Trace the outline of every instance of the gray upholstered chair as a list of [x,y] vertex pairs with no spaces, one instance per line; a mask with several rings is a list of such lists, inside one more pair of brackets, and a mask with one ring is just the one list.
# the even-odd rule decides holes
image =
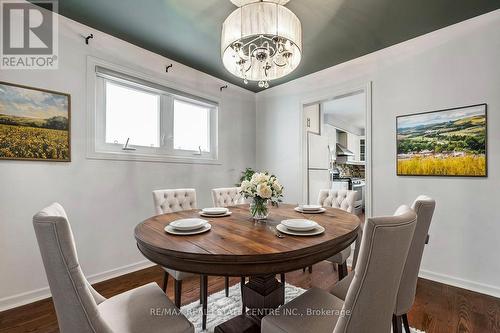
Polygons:
[[[419,271],[424,248],[426,243],[428,232],[435,207],[435,201],[429,197],[421,195],[412,203],[412,208],[417,215],[417,224],[403,272],[401,281],[396,300],[395,310],[393,316],[393,332],[398,333],[402,332],[402,323],[407,333],[410,333],[410,331],[407,314],[410,310],[414,302]],[[331,291],[332,294],[344,300],[354,275],[352,271],[346,278],[337,283]]]
[[240,187],[230,187],[228,188],[216,188],[212,189],[212,198],[214,207],[225,207],[237,205],[245,203],[245,199],[240,193]]
[[393,333],[401,333],[402,321],[404,325],[406,332],[410,333],[410,330],[407,315],[413,305],[415,298],[418,276],[419,271],[425,245],[428,238],[428,233],[435,208],[435,200],[427,196],[422,195],[416,198],[411,208],[417,213],[417,224],[416,228],[403,272],[401,282],[397,296],[393,319]]
[[280,311],[264,317],[261,324],[261,333],[292,333],[296,332],[335,333],[390,332],[392,314],[404,266],[416,224],[416,214],[409,206],[401,206],[396,212],[394,216],[369,218],[365,226],[365,236],[362,241],[358,265],[355,271],[353,279],[344,301],[328,292],[317,288],[313,288],[281,307]]
[[[354,209],[354,205],[356,197],[356,192],[349,190],[320,190],[318,200],[318,204],[324,207],[329,207],[338,208],[346,211],[353,214]],[[346,262],[349,257],[351,253],[351,246],[349,246],[343,250],[335,255],[326,260],[338,265],[338,270],[339,280],[342,280],[347,274],[347,264]],[[311,266],[308,270],[311,271]]]
[[[61,205],[54,203],[36,214],[33,218],[33,223],[49,284],[58,321],[59,328],[62,333],[87,333],[91,332],[108,333],[143,333],[194,332],[194,327],[178,310],[154,282],[128,291],[107,299],[100,295],[89,283],[84,276],[80,267],[74,242],[72,231],[65,212]],[[171,310],[172,314],[167,315],[155,316],[151,313],[151,309]]]

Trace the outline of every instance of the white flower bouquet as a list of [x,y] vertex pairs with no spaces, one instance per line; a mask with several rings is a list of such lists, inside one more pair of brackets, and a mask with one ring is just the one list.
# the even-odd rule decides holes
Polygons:
[[250,206],[250,212],[255,219],[265,219],[268,215],[268,204],[270,201],[272,205],[276,205],[280,202],[283,195],[283,188],[276,176],[270,175],[266,172],[254,172],[250,169],[247,169],[244,173],[245,175],[242,180],[240,193],[246,198],[252,199]]

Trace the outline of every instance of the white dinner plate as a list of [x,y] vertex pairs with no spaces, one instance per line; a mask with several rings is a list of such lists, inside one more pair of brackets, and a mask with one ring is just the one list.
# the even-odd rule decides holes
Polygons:
[[169,225],[167,225],[164,229],[167,233],[175,235],[191,235],[200,234],[209,231],[212,227],[210,223],[205,223],[201,228],[194,230],[181,230],[175,229]]
[[282,233],[297,236],[311,236],[318,235],[324,232],[325,228],[320,225],[316,225],[318,226],[312,230],[306,231],[297,231],[288,229],[288,228],[281,224],[278,224],[276,227],[277,230]]
[[322,206],[320,205],[299,205],[299,208],[304,211],[317,211],[321,210]]
[[203,208],[202,211],[204,214],[209,215],[219,215],[226,214],[228,211],[228,209],[224,207],[213,207],[209,208]]
[[326,208],[322,208],[318,210],[302,210],[299,205],[299,207],[295,207],[294,210],[301,213],[308,214],[315,214],[322,213],[326,211]]
[[169,224],[170,227],[174,229],[184,231],[188,231],[192,230],[199,229],[205,225],[208,221],[198,218],[188,218],[186,219],[181,219],[173,221]]
[[281,224],[285,226],[287,229],[295,231],[309,231],[315,229],[318,225],[317,223],[311,220],[303,219],[289,219],[281,221]]
[[199,214],[200,216],[205,217],[209,217],[214,218],[230,216],[232,213],[233,212],[229,211],[223,214],[216,214],[218,215],[210,214],[206,214],[202,211],[200,211]]

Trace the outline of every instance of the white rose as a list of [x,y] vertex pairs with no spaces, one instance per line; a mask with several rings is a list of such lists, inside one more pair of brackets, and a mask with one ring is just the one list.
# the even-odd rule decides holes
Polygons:
[[271,189],[268,185],[264,184],[259,184],[257,187],[257,194],[262,198],[266,199],[271,198],[272,194],[272,190]]
[[273,186],[273,189],[277,192],[281,192],[282,189],[282,185],[280,184],[278,180],[275,180],[272,186]]
[[246,192],[250,186],[251,185],[249,181],[248,180],[244,180],[243,182],[242,180],[241,187],[241,192]]
[[268,176],[263,173],[255,173],[252,177],[251,181],[255,184],[259,184],[265,182],[267,179],[268,181]]

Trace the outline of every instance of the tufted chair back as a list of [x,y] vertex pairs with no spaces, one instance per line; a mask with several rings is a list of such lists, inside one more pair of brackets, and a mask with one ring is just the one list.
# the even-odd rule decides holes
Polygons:
[[33,225],[52,295],[58,321],[59,328],[62,333],[77,333],[94,332],[111,333],[111,330],[101,317],[98,310],[98,304],[102,303],[105,299],[93,289],[83,274],[78,259],[72,231],[63,207],[56,202],[36,214],[33,218]]
[[339,208],[348,212],[351,213],[354,211],[354,205],[356,197],[356,192],[349,190],[320,190],[318,200],[318,204],[325,207]]
[[166,189],[164,190],[157,190],[153,191],[153,196],[155,211],[157,215],[181,211],[184,210],[197,209],[196,193],[195,189]]
[[218,188],[212,189],[212,195],[213,203],[214,207],[224,207],[236,205],[245,203],[245,199],[240,193],[241,187],[231,187],[229,188]]

